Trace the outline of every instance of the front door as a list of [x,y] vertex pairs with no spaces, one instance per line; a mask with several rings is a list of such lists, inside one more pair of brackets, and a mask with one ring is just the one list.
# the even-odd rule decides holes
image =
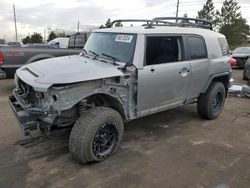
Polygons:
[[190,77],[191,69],[190,61],[185,61],[183,41],[181,36],[148,36],[146,42],[146,59],[145,65],[142,69],[138,71],[138,90],[137,111],[139,116],[141,116],[152,113],[183,104],[186,98],[190,81]]

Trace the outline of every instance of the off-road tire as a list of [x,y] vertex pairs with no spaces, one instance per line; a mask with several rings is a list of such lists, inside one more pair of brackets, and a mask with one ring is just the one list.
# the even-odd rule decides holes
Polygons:
[[[197,109],[200,116],[206,119],[213,119],[217,118],[220,114],[224,106],[226,93],[224,85],[220,82],[212,82],[212,83],[206,93],[200,95],[199,99],[198,97]],[[219,106],[216,111],[214,108],[216,106],[214,105],[215,97],[217,97],[217,95],[218,95],[221,101],[218,102],[220,102]]]
[[[94,161],[101,161],[106,159],[116,152],[118,148],[120,142],[122,138],[124,129],[123,120],[119,112],[111,108],[105,107],[95,107],[90,109],[85,112],[78,118],[73,127],[70,135],[69,142],[69,151],[77,161],[83,164]],[[93,144],[97,131],[102,128],[105,123],[110,122],[115,125],[118,135],[116,144],[112,150],[108,155],[103,158],[96,156],[94,152],[94,146]]]

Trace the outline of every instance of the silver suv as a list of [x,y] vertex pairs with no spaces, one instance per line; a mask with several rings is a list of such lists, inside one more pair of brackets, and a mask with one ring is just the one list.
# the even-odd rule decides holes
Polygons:
[[174,18],[174,22],[168,21],[173,19],[164,17],[151,20],[119,20],[114,22],[132,22],[143,21],[144,25],[137,27],[119,27],[102,29],[94,31],[89,38],[84,48],[80,54],[43,60],[24,66],[18,69],[15,76],[16,87],[10,97],[10,104],[19,123],[27,136],[32,130],[37,130],[47,134],[56,129],[65,128],[72,128],[69,141],[69,149],[73,156],[81,163],[86,163],[92,161],[101,161],[107,158],[116,151],[123,135],[124,123],[134,119],[162,111],[196,102],[199,115],[207,119],[214,119],[218,117],[222,110],[230,83],[231,69],[229,64],[228,47],[225,36],[211,30],[211,23],[203,20],[187,18]]

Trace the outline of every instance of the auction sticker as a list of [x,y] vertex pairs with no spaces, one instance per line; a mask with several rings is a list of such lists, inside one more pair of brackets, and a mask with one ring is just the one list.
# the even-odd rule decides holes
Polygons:
[[128,35],[118,34],[116,37],[115,41],[118,42],[120,42],[131,43],[131,42],[133,38],[133,36],[132,35]]

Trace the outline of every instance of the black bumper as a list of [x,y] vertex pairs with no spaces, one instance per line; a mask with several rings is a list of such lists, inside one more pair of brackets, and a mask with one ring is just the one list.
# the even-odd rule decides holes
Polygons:
[[6,76],[6,72],[4,72],[1,68],[0,70],[0,79],[4,79],[8,76]]
[[30,131],[33,131],[39,129],[39,124],[37,116],[28,112],[29,111],[24,110],[14,96],[10,96],[9,98],[9,102],[12,110],[18,122],[18,123],[24,132],[25,135],[30,135]]

